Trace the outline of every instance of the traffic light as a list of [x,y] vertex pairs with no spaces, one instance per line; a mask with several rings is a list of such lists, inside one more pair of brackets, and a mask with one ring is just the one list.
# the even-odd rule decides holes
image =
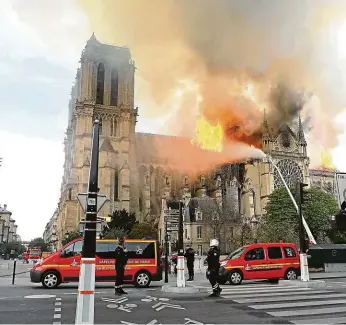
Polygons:
[[299,227],[300,248],[300,253],[302,254],[306,253],[308,247],[306,244],[304,229],[303,225],[302,206],[305,200],[305,197],[306,193],[304,193],[304,187],[308,187],[308,184],[301,183],[297,183],[296,190],[296,195],[298,206]]
[[298,203],[302,204],[309,198],[306,192],[304,192],[304,187],[307,187],[308,185],[309,184],[301,183],[297,183],[296,190],[296,198],[298,202]]

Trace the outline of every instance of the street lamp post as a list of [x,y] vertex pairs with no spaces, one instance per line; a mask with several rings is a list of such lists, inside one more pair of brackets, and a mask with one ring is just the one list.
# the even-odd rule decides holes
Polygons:
[[87,203],[86,210],[84,236],[80,272],[77,303],[75,323],[78,324],[94,324],[94,304],[95,282],[95,260],[96,242],[97,220],[98,179],[99,147],[99,132],[100,124],[98,120],[95,120],[93,130],[92,149],[89,176],[89,182],[86,205]]

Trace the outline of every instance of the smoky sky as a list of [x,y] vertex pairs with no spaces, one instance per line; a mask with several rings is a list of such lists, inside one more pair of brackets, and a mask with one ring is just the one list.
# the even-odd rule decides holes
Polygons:
[[[274,87],[281,81],[289,88],[291,93],[311,92],[320,98],[318,107],[309,107],[304,116],[306,129],[326,129],[328,137],[320,138],[317,145],[331,148],[337,144],[337,133],[333,128],[333,120],[346,103],[345,87],[346,75],[339,72],[344,62],[338,57],[335,33],[345,16],[345,5],[344,1],[308,0],[273,1],[269,0],[149,0],[106,0],[95,2],[91,0],[76,0],[87,15],[97,38],[106,43],[127,46],[131,49],[138,68],[137,74],[150,85],[150,90],[137,88],[136,93],[137,100],[143,101],[149,97],[154,99],[156,104],[148,108],[144,114],[157,117],[165,115],[168,109],[167,103],[173,90],[180,86],[181,80],[188,79],[196,81],[206,93],[213,82],[246,76],[250,79],[262,84],[267,83]],[[224,97],[226,87],[214,90],[213,98],[214,105],[213,109],[218,110],[218,101],[225,103]],[[180,107],[188,116],[190,107]],[[281,112],[286,120],[288,114]]]

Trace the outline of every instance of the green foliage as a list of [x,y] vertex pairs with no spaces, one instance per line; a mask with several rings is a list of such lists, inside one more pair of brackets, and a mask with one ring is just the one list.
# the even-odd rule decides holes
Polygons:
[[5,243],[1,243],[0,246],[0,253],[3,254],[10,254],[11,250],[14,250],[18,255],[22,254],[25,249],[25,248],[21,243],[21,242],[14,241],[14,242]]
[[125,235],[124,234],[123,230],[117,229],[108,229],[104,234],[102,237],[102,238],[109,239],[114,239],[121,238]]
[[132,230],[133,226],[137,223],[135,214],[133,213],[128,213],[124,208],[122,211],[118,210],[113,212],[113,214],[109,217],[111,217],[111,221],[107,224],[110,229],[117,229],[121,230],[126,234],[127,234]]
[[337,244],[346,244],[346,232],[343,232],[340,231],[336,232],[332,232],[330,236],[329,236],[332,242],[332,243]]
[[72,241],[72,240],[82,237],[82,236],[78,230],[74,230],[76,231],[72,231],[68,233],[67,234],[63,240],[62,241],[62,245],[65,245]]
[[157,229],[156,229],[149,223],[136,223],[133,227],[130,233],[129,232],[128,238],[135,239],[141,239],[145,237],[150,237],[153,239],[157,239],[158,236]]
[[[288,242],[293,242],[297,243],[299,240],[299,225],[298,214],[285,188],[281,188],[276,190],[269,196],[269,200],[266,208],[267,212],[263,217],[258,233],[258,237],[260,241],[276,242],[282,240]],[[329,217],[338,211],[338,205],[334,196],[316,188],[312,188],[304,191],[306,199],[302,206],[303,215],[312,233],[317,240],[325,237],[331,229],[331,225]],[[292,191],[292,192],[295,197],[295,191]]]
[[41,236],[30,241],[29,246],[31,248],[40,248],[42,252],[44,251],[48,251],[48,244],[46,243],[45,242]]

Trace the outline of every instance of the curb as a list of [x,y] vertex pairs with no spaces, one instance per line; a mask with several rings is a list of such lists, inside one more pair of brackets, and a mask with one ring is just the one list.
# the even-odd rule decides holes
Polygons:
[[304,281],[290,280],[279,280],[279,285],[288,286],[293,286],[307,288],[325,288],[327,284],[326,283],[325,281],[319,280],[314,280],[303,282]]

